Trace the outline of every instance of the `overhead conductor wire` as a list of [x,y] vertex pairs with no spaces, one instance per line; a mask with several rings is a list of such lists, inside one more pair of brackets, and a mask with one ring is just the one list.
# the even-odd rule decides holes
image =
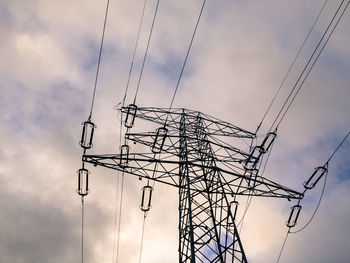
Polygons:
[[[197,19],[195,27],[191,38],[189,46],[187,50],[183,65],[182,65],[179,77],[177,81],[173,96],[172,97],[171,102],[169,108],[169,113],[172,108],[179,86],[180,82],[182,78],[185,67],[189,56],[190,51],[192,47],[192,46],[198,27],[206,2],[206,0],[203,0],[203,1],[198,18]],[[167,123],[169,115],[170,114],[168,114],[165,121],[164,126],[165,127]]]
[[288,229],[288,230],[285,237],[283,244],[278,257],[277,262],[278,263],[279,261],[285,246],[289,233],[290,233],[290,229]]
[[148,212],[144,212],[143,222],[142,225],[141,240],[140,250],[139,257],[139,263],[141,263],[142,254],[143,244],[144,236],[145,228],[145,224],[147,213]]
[[296,55],[293,60],[284,77],[279,87],[274,96],[262,118],[261,122],[259,124],[255,133],[257,134],[257,133],[261,127],[261,126],[277,97],[285,82],[291,71],[294,66],[295,63],[311,34],[319,18],[323,11],[326,4],[327,4],[328,0],[325,0],[320,11],[319,12],[316,18],[308,32],[305,38]]
[[[328,165],[329,163],[336,153],[344,143],[350,134],[350,129],[343,139],[334,151],[330,156],[326,162],[324,166],[325,167],[327,167],[325,176],[324,180],[320,197],[316,207],[312,215],[309,220],[305,223],[305,225],[298,230],[294,231],[291,231],[291,228],[289,227],[285,238],[278,257],[277,262],[278,263],[280,259],[282,253],[284,249],[289,234],[295,234],[300,232],[304,230],[312,221],[318,210],[322,200],[324,193],[326,185],[328,174]],[[298,204],[300,201],[299,199],[299,201]]]
[[[159,6],[159,0],[157,0],[156,6],[152,22],[150,33],[148,39],[145,53],[143,59],[140,73],[134,98],[133,104],[136,104],[136,99],[138,94],[142,76],[145,64],[146,59],[148,54],[149,47],[153,31],[157,15]],[[139,262],[141,263],[142,253],[144,237],[145,227],[147,213],[145,210],[142,225],[141,239],[140,243]],[[149,184],[149,180],[148,182],[147,186]]]
[[141,81],[141,80],[143,73],[144,68],[146,59],[148,54],[148,51],[152,35],[154,26],[158,11],[159,4],[160,0],[157,0],[156,6],[152,22],[150,33],[148,39],[145,53],[143,59],[140,73],[138,81],[134,98],[133,104],[137,103],[136,102],[136,99],[138,94]]
[[[293,60],[284,77],[279,87],[275,93],[273,98],[263,116],[256,130],[255,134],[257,134],[266,118],[267,115],[270,110],[283,86],[291,71],[295,64],[295,63],[304,47],[310,36],[326,5],[328,1],[329,0],[325,0],[320,11],[319,12],[316,18],[308,32],[305,38],[296,55]],[[243,222],[246,214],[251,202],[252,198],[253,197],[249,196],[245,206],[244,212],[242,217],[238,224],[239,225]],[[271,153],[271,149],[265,162],[262,174],[260,175],[262,176],[266,168],[266,167]],[[241,228],[242,230],[242,225]]]
[[[115,250],[117,246],[116,261],[117,263],[119,259],[120,230],[121,226],[122,207],[124,182],[124,171],[122,171],[122,175],[120,180],[119,171],[117,175],[116,196],[115,208],[114,223],[114,233],[113,248],[113,252],[112,263],[115,261]],[[138,46],[140,34],[143,22],[144,14],[146,8],[147,0],[145,0],[143,5],[141,17],[139,24],[135,45],[133,50],[132,59],[130,66],[129,72],[125,89],[124,96],[122,100],[122,106],[124,108],[127,95],[134,63],[136,53]],[[119,144],[121,147],[122,139],[122,126],[123,120],[121,117],[120,121]],[[118,228],[117,241],[116,241],[117,217],[118,213]],[[121,183],[120,198],[118,192],[120,181],[121,179]],[[119,214],[117,211],[119,205]],[[118,201],[119,198],[119,203]]]
[[[97,85],[98,81],[99,71],[101,62],[102,52],[104,40],[106,26],[108,14],[109,6],[109,0],[107,0],[106,8],[105,13],[103,27],[100,45],[98,59],[96,73],[94,84],[93,93],[88,121],[92,121],[91,120],[95,98]],[[81,216],[81,223],[82,227],[81,232],[81,262],[83,263],[84,261],[84,197],[82,194],[81,201],[82,205]],[[86,148],[84,148],[83,152],[83,156],[86,152]],[[83,167],[84,167],[84,162],[82,163]]]
[[124,106],[129,86],[131,76],[133,68],[135,57],[139,41],[140,34],[143,22],[144,14],[146,8],[147,0],[144,0],[144,4],[143,7],[140,21],[138,29],[136,41],[133,52],[131,66],[130,64],[130,68],[127,81],[125,92],[122,102],[122,106]]
[[[143,59],[140,73],[136,89],[134,98],[133,103],[134,105],[136,103],[136,99],[138,94],[141,81],[146,60],[148,53],[149,48],[155,22],[157,16],[159,4],[160,0],[157,0],[156,6],[149,35],[145,52]],[[124,96],[122,102],[122,107],[124,107],[128,90],[134,63],[136,51],[138,46],[139,38],[143,21],[146,4],[147,0],[145,0],[143,6],[141,18],[138,30],[137,37],[132,57],[132,61],[130,67],[129,74],[127,82]],[[121,185],[121,189],[119,207],[119,213],[118,230],[117,245],[117,249],[116,262],[120,261],[119,260],[120,235],[121,222],[122,212],[123,192],[124,180],[124,171],[122,171]],[[120,123],[120,135],[119,142],[121,146],[122,123],[122,117]],[[114,248],[113,250],[113,261],[114,259]],[[125,145],[127,142],[125,139]],[[127,131],[130,129],[128,127]],[[115,220],[116,223],[116,217]]]
[[[322,46],[315,59],[308,70],[305,76],[296,92],[291,100],[288,105],[282,116],[277,124],[276,128],[279,126],[285,116],[298,93],[302,87],[305,81],[326,45],[328,42],[339,22],[343,16],[350,2],[350,1],[347,1],[344,8],[341,12],[339,16],[325,41]],[[274,121],[270,128],[270,132],[272,130],[284,108],[286,106],[289,99],[296,88],[299,82],[315,54],[332,25],[345,1],[346,0],[342,0],[336,12],[332,18],[325,31],[322,37],[318,43],[315,49],[299,77],[292,90]],[[302,228],[297,231],[293,232],[290,231],[290,227],[288,230],[284,241],[278,257],[277,262],[278,263],[285,246],[289,233],[297,233],[303,230],[309,225],[317,211],[321,202],[326,184],[327,176],[328,173],[326,173],[323,187],[319,201],[315,210],[312,216],[308,222]],[[325,165],[328,166],[328,162],[332,159],[334,155],[345,141],[349,135],[350,131],[348,133],[333,153],[328,160]]]
[[[184,70],[192,45],[198,26],[206,1],[207,0],[204,0],[202,5],[200,11],[195,27],[194,31],[191,38],[190,44],[187,50],[184,62],[181,69],[174,93],[169,107],[169,111],[171,110],[173,103],[174,100],[183,74]],[[143,245],[144,237],[145,225],[147,214],[147,212],[144,212],[143,222],[142,227],[141,240],[139,258],[139,263],[141,263]],[[137,88],[136,91],[134,101],[134,105],[136,100],[136,99],[142,74],[145,61],[151,36],[151,34],[150,34],[147,46],[145,55],[143,61],[140,75]],[[156,16],[155,12],[154,18],[152,24],[151,33],[152,33],[154,22]],[[157,163],[153,172],[153,178],[156,171],[156,169]],[[169,115],[168,114],[164,125],[165,126],[166,126],[167,120]],[[157,2],[156,13],[157,12],[159,1]],[[153,181],[153,185],[154,187],[154,183]],[[149,180],[148,183],[149,185]]]
[[197,31],[198,26],[203,12],[204,7],[206,3],[206,0],[204,0],[202,4],[200,12],[196,23],[194,31],[191,38],[190,44],[187,50],[184,62],[182,66],[178,80],[176,86],[171,102],[169,107],[169,111],[170,111],[173,105],[174,100],[183,74],[188,58],[193,42],[195,35]]
[[[312,54],[300,75],[294,86],[292,90],[285,101],[282,107],[271,126],[269,131],[271,131],[277,122],[276,129],[280,124],[289,110],[291,106],[306,80],[318,59],[325,47],[328,42],[334,31],[344,14],[350,2],[348,0],[344,8],[340,14],[333,27],[331,30],[330,29],[333,23],[338,15],[342,7],[345,0],[342,0],[336,12],[332,18],[325,31],[322,37],[315,48]],[[296,90],[295,94],[290,101],[286,109],[285,108],[288,102],[295,90]],[[330,32],[328,36],[322,45],[321,44],[330,30]],[[300,81],[301,82],[298,88],[297,87]],[[319,49],[320,45],[322,47]],[[317,50],[319,52],[316,54]],[[313,63],[311,61],[314,59]],[[285,112],[282,114],[283,110]],[[279,119],[280,115],[282,117]],[[309,66],[311,62],[311,66]],[[304,77],[305,71],[306,73]],[[303,80],[301,80],[303,76]]]
[[[249,194],[248,196],[246,202],[243,214],[241,218],[237,224],[237,227],[240,226],[240,230],[239,233],[241,233],[243,226],[244,220],[247,212],[250,206],[253,196],[254,195]],[[269,151],[265,162],[264,165],[262,173],[261,172],[260,177],[263,177],[263,175],[266,169],[267,164],[271,154],[274,144],[274,142],[273,142]],[[259,171],[262,165],[262,161],[260,164]],[[249,190],[249,193],[252,191],[253,190]]]
[[84,196],[82,196],[81,199],[82,206],[81,209],[81,236],[82,234],[81,241],[81,262],[83,263],[84,261]]
[[97,84],[98,82],[99,72],[101,60],[103,46],[105,33],[106,24],[108,15],[109,5],[109,0],[107,0],[107,2],[105,14],[103,29],[101,39],[99,51],[98,61],[97,66],[95,79],[93,91],[93,95],[91,105],[89,117],[89,120],[91,120],[93,109],[95,99]]
[[[140,243],[139,259],[139,263],[141,263],[143,247],[144,238],[145,228],[146,218],[148,214],[148,212],[149,210],[146,211],[142,210],[144,212],[142,224],[141,238]],[[147,186],[149,186],[149,179],[147,182]],[[153,182],[152,189],[155,183],[155,181],[153,181]],[[155,170],[153,171],[153,175],[154,177]]]
[[318,203],[310,219],[309,220],[303,227],[296,231],[290,231],[290,233],[295,234],[300,232],[303,230],[310,224],[314,217],[319,207],[323,197],[326,185],[328,173],[328,165],[329,163],[336,153],[344,143],[350,134],[350,129],[343,139],[334,151],[330,156],[326,162],[324,166],[325,167],[327,168],[326,171],[325,177],[322,190],[321,193]]

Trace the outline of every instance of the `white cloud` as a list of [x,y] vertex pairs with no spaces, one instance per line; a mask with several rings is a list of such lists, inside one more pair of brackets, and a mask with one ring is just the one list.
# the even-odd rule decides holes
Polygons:
[[[0,224],[3,228],[0,243],[0,252],[3,262],[77,262],[80,257],[80,199],[76,192],[76,170],[81,166],[80,123],[88,117],[101,33],[105,3],[100,1],[2,1],[0,15],[1,53],[0,74],[2,81],[0,95],[1,131],[0,204]],[[243,1],[207,2],[175,102],[175,106],[195,109],[254,131],[323,2],[324,1],[264,1],[260,3]],[[349,56],[349,16],[347,12],[281,126],[265,175],[269,178],[302,191],[302,185],[316,166],[323,165],[349,128]],[[93,118],[98,127],[94,139],[93,153],[105,153],[118,151],[119,127],[117,114],[113,109],[123,96],[143,0],[111,2]],[[349,142],[345,144],[331,162],[329,179],[323,202],[313,222],[308,229],[289,239],[280,262],[346,262],[350,255],[346,246],[349,242],[348,223],[350,217],[349,196],[349,166],[348,162]],[[160,1],[159,12],[137,100],[137,105],[168,107],[200,6],[202,1],[165,1]],[[90,193],[86,200],[86,262],[110,262],[112,258],[116,172],[88,166],[91,171]],[[287,228],[284,225],[293,202],[253,198],[241,235],[250,262],[275,262]],[[177,190],[156,183],[152,208],[146,222],[143,262],[173,262],[177,260]],[[120,255],[121,262],[137,262],[141,235],[142,214],[139,210],[140,190],[145,182],[126,175],[125,182]],[[266,131],[278,110],[337,5],[339,1],[330,1],[305,50],[262,127],[262,134]],[[131,102],[134,94],[155,1],[148,2],[127,103]],[[303,204],[300,225],[311,215],[320,190],[319,186]],[[143,130],[141,123],[134,130]]]

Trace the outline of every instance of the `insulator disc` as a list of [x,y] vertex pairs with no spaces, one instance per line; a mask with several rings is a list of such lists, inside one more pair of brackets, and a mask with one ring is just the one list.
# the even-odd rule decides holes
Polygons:
[[276,139],[277,135],[275,132],[268,132],[264,140],[261,145],[261,152],[264,153],[268,152],[271,146],[275,139]]
[[161,152],[166,138],[168,132],[167,128],[163,127],[161,127],[157,129],[157,131],[156,136],[154,142],[152,146],[152,151],[153,153],[157,153]]
[[89,149],[93,147],[92,142],[93,138],[94,130],[96,127],[91,121],[86,121],[82,123],[83,126],[81,139],[80,144],[82,148]]
[[304,187],[307,189],[311,189],[314,188],[319,181],[324,175],[327,171],[327,168],[325,167],[317,167],[309,179],[304,183]]
[[292,227],[294,227],[297,223],[298,218],[302,207],[300,205],[297,205],[293,206],[289,217],[287,222],[287,226],[291,228]]
[[77,193],[82,196],[84,196],[88,195],[89,191],[88,186],[88,180],[89,172],[87,169],[83,168],[82,168],[80,169],[79,169],[77,173],[78,173],[78,186]]
[[151,206],[152,193],[153,189],[151,186],[147,185],[142,188],[142,196],[140,208],[143,212],[146,212],[150,210]]
[[126,168],[128,164],[129,154],[129,146],[125,144],[126,145],[122,145],[120,149],[120,166],[124,168],[125,166]]
[[134,104],[130,104],[127,109],[126,117],[124,123],[125,127],[130,128],[132,128],[134,126],[135,116],[136,118],[137,106]]

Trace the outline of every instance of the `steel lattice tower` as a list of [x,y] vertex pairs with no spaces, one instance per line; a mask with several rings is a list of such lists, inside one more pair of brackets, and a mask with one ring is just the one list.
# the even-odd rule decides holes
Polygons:
[[[177,187],[179,192],[179,262],[248,262],[235,223],[235,217],[237,205],[236,197],[240,195],[295,199],[301,199],[303,194],[293,190],[260,176],[257,168],[262,155],[266,152],[265,139],[261,146],[251,147],[255,134],[228,123],[199,112],[183,109],[164,109],[148,107],[137,108],[136,117],[160,125],[156,132],[131,133],[129,129],[125,135],[125,140],[151,147],[148,152],[134,153],[122,150],[120,154],[84,155],[82,161],[117,170],[140,177],[156,181]],[[130,114],[129,107],[123,107],[120,111],[125,115]]]

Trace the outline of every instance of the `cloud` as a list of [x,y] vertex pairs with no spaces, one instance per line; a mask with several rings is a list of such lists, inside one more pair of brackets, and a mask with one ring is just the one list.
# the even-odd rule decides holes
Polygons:
[[[105,2],[93,1],[3,1],[0,16],[1,52],[0,73],[2,81],[0,95],[1,133],[0,164],[0,222],[1,228],[0,249],[1,259],[5,262],[77,262],[80,257],[80,198],[76,193],[76,170],[80,168],[82,151],[78,144],[81,134],[81,122],[87,119],[89,113],[105,6]],[[251,1],[235,1],[207,2],[175,101],[175,107],[184,107],[201,111],[251,131],[255,130],[323,2],[324,1],[277,1],[256,3]],[[349,15],[347,11],[342,20],[279,129],[278,136],[265,173],[265,177],[303,192],[303,183],[317,166],[323,165],[349,128],[349,48]],[[119,125],[118,114],[113,108],[123,97],[143,1],[111,1],[92,121],[97,125],[92,154],[119,152]],[[345,262],[350,257],[346,246],[349,242],[348,223],[350,217],[349,196],[349,145],[347,141],[331,161],[327,186],[323,201],[315,218],[308,229],[289,238],[280,262]],[[160,2],[159,11],[137,99],[138,106],[168,107],[170,102],[202,1],[165,1]],[[113,256],[115,189],[119,175],[114,171],[87,166],[91,172],[90,193],[86,199],[85,242],[86,262],[110,262]],[[246,216],[241,235],[246,253],[250,262],[275,262],[287,229],[284,225],[294,202],[254,198]],[[156,183],[151,210],[146,220],[143,262],[177,262],[178,236],[177,189]],[[140,189],[146,182],[125,174],[123,207],[120,241],[120,260],[125,263],[137,261],[140,242],[143,216],[139,209],[141,194]],[[338,3],[333,1],[328,3],[301,56],[261,128],[258,143],[262,140]],[[154,8],[155,1],[148,2],[126,103],[132,103]],[[303,208],[299,226],[306,222],[315,207],[320,191],[320,185],[302,201]],[[152,126],[138,121],[133,131],[147,131]],[[245,199],[241,197],[239,218],[243,212]],[[132,145],[132,151],[141,149],[139,145]]]

